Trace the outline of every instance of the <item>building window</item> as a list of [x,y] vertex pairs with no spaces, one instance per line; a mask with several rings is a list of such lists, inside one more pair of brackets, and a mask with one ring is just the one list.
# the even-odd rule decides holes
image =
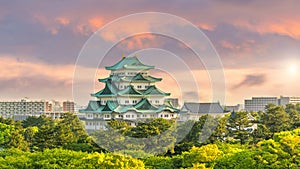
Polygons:
[[159,116],[162,117],[163,117],[163,115]]
[[140,89],[143,87],[141,85],[137,85],[137,88]]
[[127,115],[124,117],[129,118],[130,118],[130,115]]
[[165,114],[164,117],[168,118],[170,116],[167,114]]
[[154,102],[158,104],[160,102],[158,100],[154,100],[156,101]]
[[146,115],[142,115],[142,117],[146,118],[148,116]]
[[125,104],[126,102],[128,105],[129,101],[130,100],[125,100]]
[[132,100],[132,103],[135,104],[137,103],[137,100]]
[[140,115],[137,115],[137,118],[140,118]]
[[110,118],[110,115],[106,115],[108,114],[104,115],[104,118]]
[[132,118],[134,118],[134,115],[132,115]]

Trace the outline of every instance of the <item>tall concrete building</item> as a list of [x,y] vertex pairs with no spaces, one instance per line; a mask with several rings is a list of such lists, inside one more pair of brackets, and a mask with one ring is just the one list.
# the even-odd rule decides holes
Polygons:
[[252,111],[256,112],[261,111],[263,111],[264,113],[266,105],[270,104],[271,103],[276,105],[280,105],[284,106],[287,104],[295,104],[300,103],[300,97],[288,97],[280,96],[279,98],[275,97],[252,97],[252,99],[245,100],[245,110],[249,112]]
[[254,111],[252,112],[265,111],[265,106],[271,103],[276,104],[274,105],[278,105],[279,103],[279,102],[277,97],[252,97],[252,99],[245,100],[244,105],[245,103],[245,110],[249,112]]
[[[50,101],[43,100],[39,101],[32,101],[28,99],[23,99],[20,101],[0,101],[0,116],[4,118],[12,118],[15,120],[23,120],[29,117],[30,116],[36,116],[45,115],[49,117],[55,118],[59,118],[64,113],[68,111],[63,111],[63,107],[61,103],[62,102],[52,100]],[[73,105],[73,109],[72,106],[72,102],[67,102],[66,107],[65,105],[66,110],[73,110],[74,113],[74,102]]]
[[75,111],[75,106],[74,102],[70,101],[64,101],[63,104],[63,112],[75,113],[73,112],[75,112],[74,109]]
[[5,118],[13,118],[16,120],[23,120],[25,119],[29,116],[38,116],[44,113],[44,112],[48,112],[50,107],[49,107],[45,101],[31,101],[23,99],[20,101],[1,101],[0,104],[0,116],[1,116]]

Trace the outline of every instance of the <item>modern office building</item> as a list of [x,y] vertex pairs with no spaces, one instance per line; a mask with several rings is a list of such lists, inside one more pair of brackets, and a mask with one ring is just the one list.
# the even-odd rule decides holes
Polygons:
[[106,85],[104,88],[98,92],[90,95],[97,98],[95,101],[91,100],[86,108],[79,111],[86,114],[84,121],[86,130],[96,130],[105,128],[106,121],[113,120],[111,119],[126,121],[133,126],[139,121],[151,118],[156,118],[173,119],[177,118],[178,112],[179,110],[174,107],[170,102],[166,102],[166,97],[171,95],[170,93],[162,92],[154,83],[159,82],[163,79],[150,76],[149,71],[155,67],[153,66],[145,65],[135,56],[131,57],[124,57],[113,66],[107,66],[106,69],[111,71],[110,76],[103,79],[98,80]]
[[287,104],[296,104],[300,103],[300,97],[288,97],[280,96],[279,98],[275,97],[252,97],[252,99],[245,100],[245,110],[249,112],[254,111],[254,112],[263,111],[264,113],[265,109],[266,105],[267,105],[271,103],[276,105],[280,105],[284,106]]
[[252,97],[252,99],[245,100],[245,110],[249,112],[254,111],[252,112],[265,111],[265,106],[271,103],[277,105],[279,105],[279,101],[277,97]]
[[300,97],[294,97],[296,96],[288,97],[280,96],[280,103],[279,101],[280,105],[293,104],[298,104],[299,103],[300,105]]

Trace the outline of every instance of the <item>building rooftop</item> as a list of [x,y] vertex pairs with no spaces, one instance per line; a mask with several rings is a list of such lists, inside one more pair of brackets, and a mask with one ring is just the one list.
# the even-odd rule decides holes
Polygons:
[[155,67],[153,66],[146,65],[139,61],[136,56],[132,56],[134,57],[123,57],[122,60],[121,60],[117,63],[112,66],[106,66],[105,68],[108,70],[112,70],[125,69],[142,70],[152,69]]
[[180,113],[185,113],[189,111],[189,112],[199,114],[211,114],[224,113],[224,110],[220,104],[221,103],[193,103],[189,102],[184,104],[182,108],[182,112]]

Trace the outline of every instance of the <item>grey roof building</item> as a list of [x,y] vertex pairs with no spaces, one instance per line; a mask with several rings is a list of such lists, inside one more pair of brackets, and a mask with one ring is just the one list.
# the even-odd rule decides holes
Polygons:
[[180,116],[179,120],[181,121],[194,120],[199,120],[200,117],[207,114],[209,115],[216,116],[224,116],[224,110],[220,103],[203,103],[185,102],[180,112]]

